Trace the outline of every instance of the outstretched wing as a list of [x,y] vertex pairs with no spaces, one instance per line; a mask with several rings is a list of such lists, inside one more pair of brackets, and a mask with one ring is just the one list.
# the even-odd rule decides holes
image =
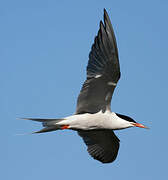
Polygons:
[[106,111],[106,109],[110,109],[111,100],[113,92],[115,88],[120,77],[120,68],[119,63],[117,46],[115,37],[113,29],[110,20],[106,11],[105,9],[104,12],[104,25],[102,21],[100,23],[100,28],[92,46],[91,51],[89,55],[89,59],[87,67],[87,79],[84,83],[80,93],[78,97],[77,104],[76,114],[84,113],[87,112],[91,113],[95,113],[101,110]]
[[93,158],[102,162],[103,163],[109,163],[113,162],[116,158],[118,153],[119,147],[119,140],[112,130],[93,130],[91,131],[78,131],[78,133],[83,139],[85,143],[88,147],[88,152]]

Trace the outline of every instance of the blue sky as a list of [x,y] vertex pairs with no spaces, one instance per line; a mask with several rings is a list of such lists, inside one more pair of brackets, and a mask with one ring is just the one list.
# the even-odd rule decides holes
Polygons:
[[[119,180],[128,179],[153,179],[151,180],[166,179],[167,175],[168,148],[167,141],[167,97],[168,87],[167,80],[168,54],[167,37],[168,27],[167,21],[168,13],[167,9],[168,5],[167,0],[116,1],[110,0],[98,1],[94,0],[77,1],[31,0],[27,1],[15,0],[0,1],[0,20],[1,24],[0,33],[0,99],[1,135],[0,161],[1,179],[20,179],[24,180],[47,179],[98,179],[115,179]],[[117,160],[111,164],[102,164],[94,160],[87,154],[86,147],[82,140],[74,131],[60,131],[38,135],[29,135],[19,136],[15,134],[30,132],[42,128],[38,123],[16,119],[20,117],[32,117],[57,118],[66,116],[74,113],[78,94],[85,78],[89,51],[99,27],[99,22],[103,16],[103,8],[107,9],[113,25],[117,39],[122,75],[114,94],[112,102],[112,110],[119,113],[129,115],[137,121],[149,126],[150,130],[135,128],[115,132],[121,140],[121,144]]]

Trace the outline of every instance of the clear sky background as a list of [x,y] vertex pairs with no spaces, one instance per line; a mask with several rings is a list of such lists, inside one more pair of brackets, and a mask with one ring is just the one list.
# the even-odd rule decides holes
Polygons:
[[[90,179],[118,179],[149,180],[167,179],[168,143],[167,127],[168,123],[167,113],[168,109],[168,75],[167,71],[168,63],[168,0],[143,0],[139,1],[131,0],[124,1],[104,0],[67,1],[53,0],[31,0],[27,1],[19,0],[1,0],[0,5],[0,120],[0,143],[0,179],[7,180],[39,180],[54,179],[58,180],[77,179],[83,180]],[[114,94],[112,102],[112,110],[119,113],[129,115],[139,122],[149,126],[150,130],[132,128],[115,132],[121,140],[121,144],[117,160],[110,164],[103,164],[93,159],[87,154],[86,147],[81,138],[74,131],[60,131],[38,135],[29,135],[19,136],[15,134],[32,132],[41,128],[40,124],[30,121],[18,120],[17,117],[30,117],[57,118],[67,116],[75,112],[77,96],[85,79],[89,51],[99,27],[99,22],[103,17],[103,8],[106,8],[112,22],[117,39],[122,75]]]

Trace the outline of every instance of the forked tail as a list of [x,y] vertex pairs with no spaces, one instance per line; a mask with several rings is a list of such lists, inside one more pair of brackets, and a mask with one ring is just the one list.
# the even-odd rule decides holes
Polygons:
[[36,121],[38,122],[42,122],[42,124],[44,128],[38,131],[33,132],[33,134],[36,133],[41,133],[53,131],[61,129],[63,129],[62,126],[61,126],[58,124],[56,124],[63,120],[66,120],[64,119],[48,119],[34,118],[22,118],[22,119]]

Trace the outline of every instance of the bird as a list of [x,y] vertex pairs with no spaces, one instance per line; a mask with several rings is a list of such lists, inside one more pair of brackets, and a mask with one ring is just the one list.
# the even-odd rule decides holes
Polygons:
[[113,93],[121,76],[117,44],[113,28],[108,14],[105,8],[104,11],[104,23],[101,19],[98,32],[95,38],[89,54],[89,58],[87,68],[87,76],[85,82],[84,82],[78,97],[77,102],[76,112],[69,116],[62,118],[45,119],[41,118],[23,118],[23,119],[41,122],[44,128],[40,130],[32,133],[42,133],[59,130],[72,130],[77,131],[78,135],[83,138],[84,143],[86,144],[88,153],[95,159],[103,163],[109,163],[113,162],[116,158],[119,150],[120,142],[119,138],[115,135],[114,131],[132,127],[148,128],[142,124],[138,123],[132,118],[128,116],[117,113],[111,111],[111,101]]

